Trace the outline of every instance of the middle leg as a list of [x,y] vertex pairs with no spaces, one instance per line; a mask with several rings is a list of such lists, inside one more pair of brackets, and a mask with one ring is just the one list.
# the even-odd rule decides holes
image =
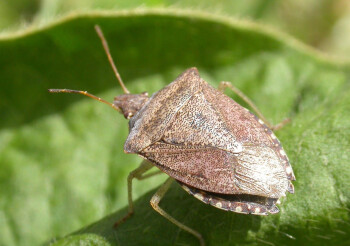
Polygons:
[[201,234],[198,232],[180,222],[174,218],[166,212],[161,208],[159,207],[159,203],[165,194],[168,190],[173,180],[170,176],[165,182],[157,191],[153,196],[150,201],[151,205],[155,211],[156,211],[161,215],[180,228],[190,233],[196,237],[199,241],[201,246],[204,246],[205,244],[204,240]]

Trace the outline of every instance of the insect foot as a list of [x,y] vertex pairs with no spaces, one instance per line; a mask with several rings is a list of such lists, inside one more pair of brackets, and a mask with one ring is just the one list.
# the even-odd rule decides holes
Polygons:
[[[50,92],[59,93],[75,93],[84,95],[104,103],[121,113],[129,120],[129,134],[124,145],[124,152],[136,154],[144,159],[140,166],[129,174],[127,182],[128,186],[128,213],[116,223],[116,226],[126,221],[134,212],[132,193],[132,182],[134,178],[140,180],[151,177],[160,173],[164,173],[170,176],[151,199],[150,204],[160,215],[197,238],[202,246],[205,244],[202,235],[195,230],[183,224],[159,207],[160,200],[165,195],[173,180],[177,181],[185,191],[199,200],[220,209],[243,214],[265,215],[278,213],[279,199],[288,193],[294,193],[293,181],[295,177],[287,156],[281,144],[270,128],[266,119],[249,98],[228,82],[221,84],[220,90],[214,88],[201,78],[196,68],[189,68],[180,75],[170,84],[149,97],[147,93],[135,94],[130,94],[123,82],[109,52],[109,48],[100,28],[96,26],[96,30],[101,40],[109,60],[124,93],[116,97],[112,104],[85,91],[80,91],[64,89],[51,89]],[[259,116],[259,118],[224,94],[223,91],[226,87],[230,88],[249,104]],[[146,173],[154,166],[160,170],[152,173]]]

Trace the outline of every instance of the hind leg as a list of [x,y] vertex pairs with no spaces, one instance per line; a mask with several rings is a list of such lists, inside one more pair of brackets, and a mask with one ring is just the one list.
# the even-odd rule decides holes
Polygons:
[[254,103],[241,91],[230,82],[220,82],[220,84],[218,90],[222,92],[227,88],[231,89],[235,94],[236,94],[252,108],[261,120],[265,121],[264,122],[271,130],[276,131],[280,129],[286,124],[290,122],[290,120],[289,118],[285,119],[281,122],[275,125],[272,125],[264,116]]

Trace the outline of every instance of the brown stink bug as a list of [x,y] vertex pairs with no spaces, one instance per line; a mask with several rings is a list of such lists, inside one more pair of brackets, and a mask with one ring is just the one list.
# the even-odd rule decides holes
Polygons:
[[[105,39],[100,28],[96,26],[96,31],[101,39],[109,60],[118,80],[124,91],[123,95],[115,97],[114,102],[110,103],[85,91],[80,91],[64,89],[49,89],[54,93],[76,93],[85,95],[105,103],[122,113],[129,122],[129,134],[124,146],[124,152],[137,154],[144,159],[140,166],[128,175],[128,195],[129,209],[127,214],[117,222],[116,226],[123,222],[133,214],[132,185],[132,179],[143,179],[162,172],[170,176],[154,195],[150,201],[153,208],[163,216],[181,228],[197,237],[201,245],[205,244],[201,234],[178,221],[159,207],[159,203],[173,180],[177,181],[187,192],[203,202],[224,210],[247,214],[264,215],[278,213],[277,203],[286,192],[295,193],[291,181],[296,179],[286,154],[277,138],[270,129],[280,128],[286,121],[275,127],[271,126],[252,102],[241,92],[229,82],[222,82],[218,90],[212,87],[200,77],[197,68],[188,69],[166,87],[148,97],[147,93],[137,94],[130,94],[124,85],[114,64]],[[256,116],[227,96],[222,92],[226,87],[230,88],[252,107],[260,118]],[[148,174],[144,174],[155,165],[160,171]]]

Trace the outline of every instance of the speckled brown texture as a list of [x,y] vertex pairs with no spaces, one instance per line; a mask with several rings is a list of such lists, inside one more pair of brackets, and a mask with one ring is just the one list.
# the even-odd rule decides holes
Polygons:
[[197,82],[198,78],[192,70],[187,70],[187,72],[179,76],[176,81],[175,81],[153,95],[147,103],[140,110],[135,116],[131,118],[129,124],[130,132],[124,146],[125,153],[138,153],[150,145],[160,140],[163,136],[165,130],[180,108],[187,104],[188,100],[201,89]]
[[212,87],[200,77],[196,68],[192,68],[187,70],[168,86],[153,95],[150,99],[134,117],[129,121],[130,133],[124,147],[125,152],[138,154],[149,160],[166,173],[177,180],[184,184],[203,191],[221,194],[245,194],[273,198],[284,196],[286,191],[293,193],[294,189],[290,181],[295,179],[293,172],[282,146],[273,133],[261,120],[227,96]]
[[125,94],[119,95],[114,98],[113,104],[117,107],[122,111],[122,113],[126,119],[129,119],[135,115],[143,106],[149,99],[147,91],[143,93],[139,94]]

